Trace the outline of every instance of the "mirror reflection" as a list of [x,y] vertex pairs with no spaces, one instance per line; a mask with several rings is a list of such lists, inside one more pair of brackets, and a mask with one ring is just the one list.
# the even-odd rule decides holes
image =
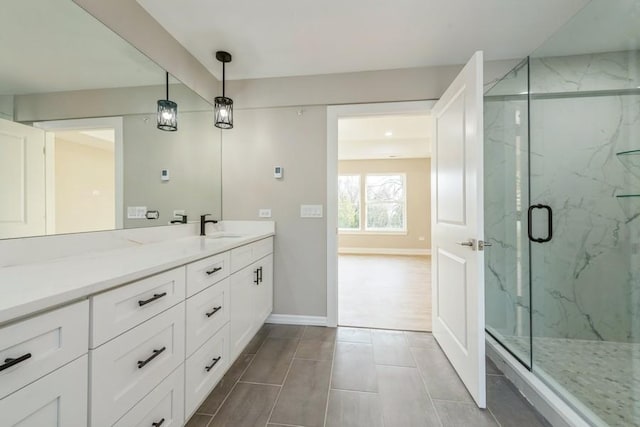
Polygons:
[[[23,0],[5,5],[0,21],[2,40],[12,40],[3,46],[3,60],[0,66],[0,214],[0,239],[172,224],[194,220],[201,214],[210,213],[218,220],[221,214],[220,133],[213,125],[211,105],[72,2],[64,0]],[[174,131],[161,130],[173,126],[178,128]],[[19,33],[30,37],[13,37]],[[167,110],[173,102],[177,108]]]

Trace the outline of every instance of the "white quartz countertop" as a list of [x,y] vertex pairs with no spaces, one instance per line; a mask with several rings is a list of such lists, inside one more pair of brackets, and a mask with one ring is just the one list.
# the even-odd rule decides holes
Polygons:
[[273,231],[230,237],[221,237],[217,238],[193,236],[167,240],[156,243],[141,244],[137,246],[71,256],[43,262],[5,267],[0,269],[0,325],[46,310],[54,308],[124,284],[244,245],[274,235]]

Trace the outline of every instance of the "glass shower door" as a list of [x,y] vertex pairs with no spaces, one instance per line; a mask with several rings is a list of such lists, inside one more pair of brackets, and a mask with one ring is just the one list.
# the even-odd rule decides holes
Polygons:
[[529,266],[529,242],[527,236],[526,214],[529,203],[528,174],[528,152],[529,148],[528,133],[528,60],[525,60],[485,93],[484,112],[485,143],[484,147],[485,227],[485,238],[491,245],[485,252],[485,272],[486,330],[527,367],[531,367],[531,342]]

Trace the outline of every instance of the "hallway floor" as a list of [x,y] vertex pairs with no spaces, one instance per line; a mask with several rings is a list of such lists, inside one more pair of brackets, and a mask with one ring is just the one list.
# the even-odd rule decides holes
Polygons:
[[421,331],[431,331],[431,256],[353,255],[340,254],[338,262],[338,298],[339,302],[338,313],[339,325],[344,326]]
[[478,409],[430,333],[424,333],[347,328],[329,328],[266,324],[256,336],[188,423],[187,427],[249,426],[272,427],[292,426],[315,427],[373,427],[454,426],[539,427],[548,425],[520,395],[490,361],[487,367],[488,410]]

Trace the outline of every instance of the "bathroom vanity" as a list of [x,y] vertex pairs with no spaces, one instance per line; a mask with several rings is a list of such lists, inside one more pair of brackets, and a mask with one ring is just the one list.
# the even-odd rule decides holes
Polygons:
[[[182,426],[201,404],[271,313],[273,304],[273,222],[238,222],[220,223],[221,230],[204,237],[196,236],[194,224],[143,230],[95,233],[96,239],[119,247],[100,250],[96,241],[83,251],[82,237],[75,236],[77,248],[60,257],[43,257],[34,262],[23,262],[0,267],[0,425],[119,426]],[[36,238],[13,242],[17,245],[36,245]],[[8,252],[11,241],[5,241],[0,249],[0,254]],[[71,248],[74,236],[68,241],[58,247]]]

